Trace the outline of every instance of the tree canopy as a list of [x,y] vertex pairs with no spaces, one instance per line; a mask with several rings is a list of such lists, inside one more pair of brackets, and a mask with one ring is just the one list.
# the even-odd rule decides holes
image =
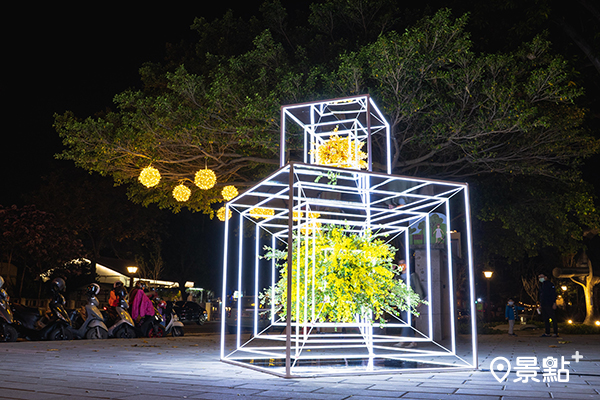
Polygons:
[[[598,143],[579,128],[585,112],[573,103],[583,90],[572,80],[572,72],[567,62],[551,52],[550,43],[539,36],[512,53],[475,54],[466,28],[467,16],[453,18],[449,10],[441,10],[402,32],[390,31],[352,51],[340,50],[334,62],[318,62],[299,46],[291,53],[268,29],[258,34],[251,49],[240,54],[203,56],[203,74],[192,73],[183,64],[157,78],[153,66],[142,67],[143,80],[155,82],[151,90],[129,90],[114,97],[118,110],[97,118],[78,119],[70,113],[56,116],[56,127],[67,148],[61,155],[84,168],[113,176],[117,182],[130,184],[131,199],[145,204],[154,203],[177,210],[181,205],[211,214],[211,205],[222,200],[218,189],[226,184],[248,185],[276,167],[279,135],[279,109],[280,105],[321,98],[370,93],[386,114],[392,126],[394,151],[393,172],[457,179],[483,173],[523,174],[570,178],[579,162],[597,150]],[[174,199],[171,192],[175,185],[183,183],[193,188],[194,173],[206,167],[215,171],[218,185],[212,190],[193,189],[191,198],[183,204]],[[161,183],[149,190],[137,182],[141,169],[150,164],[160,171]],[[321,16],[314,7],[311,19]],[[157,91],[156,79],[165,84]]]
[[[589,205],[588,189],[579,184],[579,167],[584,159],[598,152],[599,142],[583,126],[586,110],[577,104],[584,92],[570,63],[555,52],[543,33],[513,49],[488,53],[477,51],[467,28],[468,15],[456,16],[444,8],[415,22],[412,13],[403,13],[389,0],[327,1],[311,4],[305,17],[292,18],[277,0],[264,3],[262,18],[237,19],[232,12],[212,22],[197,18],[192,26],[200,35],[195,47],[172,48],[172,59],[164,64],[145,64],[140,70],[144,89],[129,90],[115,96],[116,110],[82,120],[69,112],[55,116],[55,126],[66,147],[60,158],[71,160],[84,169],[112,176],[118,184],[127,184],[129,197],[135,202],[157,205],[177,211],[183,207],[213,215],[216,204],[223,201],[220,191],[225,185],[248,186],[278,166],[280,106],[306,101],[369,93],[387,116],[393,130],[393,173],[480,182],[488,176],[524,182],[538,195],[551,186],[572,192]],[[514,229],[519,219],[499,207],[481,216],[488,221],[500,221],[504,229]],[[194,186],[196,172],[207,168],[215,172],[217,184],[206,191]],[[148,189],[137,180],[142,169],[150,165],[161,173],[160,183]],[[191,196],[185,203],[175,199],[171,191],[181,183],[191,189]],[[561,202],[561,212],[568,213],[569,206]],[[584,223],[593,224],[597,220],[588,218]],[[527,212],[525,207],[514,212]]]

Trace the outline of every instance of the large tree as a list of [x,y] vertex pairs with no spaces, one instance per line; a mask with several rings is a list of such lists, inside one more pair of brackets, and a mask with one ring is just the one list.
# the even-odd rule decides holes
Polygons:
[[[263,22],[269,29],[259,32],[255,18],[238,26],[231,14],[211,23],[197,19],[194,27],[202,33],[194,59],[185,51],[182,64],[148,65],[141,69],[144,90],[127,91],[114,97],[117,110],[96,118],[79,119],[70,113],[56,116],[55,125],[67,149],[60,156],[74,161],[79,167],[113,176],[117,183],[127,183],[131,200],[177,210],[183,206],[212,215],[215,203],[223,201],[219,189],[225,185],[247,186],[278,166],[279,105],[369,92],[384,111],[392,127],[394,173],[476,181],[487,176],[527,178],[529,187],[542,191],[552,187],[589,200],[588,190],[577,184],[581,161],[598,151],[598,142],[582,126],[586,111],[576,104],[583,93],[571,65],[562,57],[552,52],[551,44],[541,35],[510,51],[488,53],[476,52],[467,29],[467,16],[455,17],[445,8],[406,28],[397,8],[386,7],[386,0],[355,0],[344,2],[332,0],[312,5],[307,20],[290,20],[278,1],[265,2]],[[193,186],[195,173],[207,167],[216,173],[217,185],[207,191]],[[161,182],[148,190],[137,181],[140,171],[149,164],[160,171]],[[171,193],[175,186],[183,183],[193,190],[186,203],[175,201]],[[487,212],[487,219],[520,224],[514,213]],[[560,213],[567,213],[569,205],[562,202]],[[247,34],[258,32],[251,43]]]

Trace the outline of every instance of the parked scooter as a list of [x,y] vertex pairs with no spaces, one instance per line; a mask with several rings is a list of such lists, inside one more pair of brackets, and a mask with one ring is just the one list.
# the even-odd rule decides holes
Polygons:
[[109,327],[108,332],[109,337],[124,338],[136,338],[135,325],[133,319],[127,310],[129,306],[126,300],[126,291],[121,282],[117,282],[113,290],[116,296],[116,300],[115,307],[109,304],[109,308],[105,314],[104,312],[104,319]]
[[184,335],[184,325],[179,319],[177,315],[173,310],[173,302],[166,302],[157,298],[155,301],[156,308],[160,311],[163,316],[163,324],[165,327],[165,336],[171,334],[175,337]]
[[12,342],[16,341],[18,337],[18,333],[13,325],[13,314],[9,304],[10,299],[6,291],[2,287],[4,283],[4,279],[0,276],[0,342]]
[[97,339],[104,339],[108,338],[108,329],[105,324],[103,316],[98,307],[99,303],[96,297],[100,291],[100,286],[95,283],[91,283],[87,288],[86,294],[88,298],[88,302],[84,309],[73,310],[70,316],[70,319],[72,324],[71,331],[76,338]]
[[32,308],[17,304],[12,304],[13,312],[13,325],[17,330],[20,336],[32,340],[69,340],[73,339],[73,335],[70,329],[70,320],[68,314],[65,309],[65,300],[61,292],[65,292],[66,286],[65,281],[61,278],[56,278],[52,281],[51,288],[53,293],[53,297],[49,305],[50,311],[47,315],[43,316],[37,308]]
[[166,335],[165,330],[165,324],[164,319],[162,315],[155,302],[153,302],[155,311],[154,315],[148,315],[142,318],[138,325],[138,329],[142,336],[149,337],[163,337]]

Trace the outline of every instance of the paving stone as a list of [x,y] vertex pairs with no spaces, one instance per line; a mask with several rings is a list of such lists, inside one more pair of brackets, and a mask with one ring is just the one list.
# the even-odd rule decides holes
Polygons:
[[31,400],[54,400],[63,399],[65,395],[60,395],[47,393],[43,393],[31,391],[22,390],[6,389],[0,388],[0,394],[2,399],[8,399]]
[[551,396],[547,389],[543,385],[539,389],[529,390],[505,390],[501,391],[495,390],[484,390],[462,389],[458,389],[455,394],[460,395],[467,396],[471,397],[471,395],[497,396],[508,397],[523,397],[540,399],[545,398],[550,398]]
[[[219,341],[210,339],[218,336],[176,338],[93,341],[53,342],[20,342],[0,346],[0,398],[35,399],[80,399],[107,398],[137,400],[182,398],[207,399],[238,399],[243,396],[258,399],[300,399],[305,397],[348,400],[378,398],[426,399],[444,399],[493,400],[547,398],[600,398],[600,362],[581,363],[576,366],[578,371],[586,371],[586,375],[571,373],[569,382],[563,385],[531,382],[527,384],[511,382],[517,375],[511,372],[509,380],[499,383],[487,369],[493,358],[501,355],[513,361],[519,356],[530,355],[541,357],[571,354],[576,349],[591,360],[600,360],[600,343],[597,335],[570,336],[571,347],[548,348],[548,343],[539,344],[538,337],[522,333],[517,341],[494,335],[481,336],[479,342],[482,370],[432,373],[428,372],[379,375],[343,376],[327,376],[314,378],[284,379],[260,372],[220,362]],[[191,343],[201,343],[205,348],[189,347]],[[60,395],[53,394],[56,388],[62,388]]]
[[414,393],[410,392],[400,398],[403,400],[415,400],[419,399],[444,400],[457,400],[461,399],[476,400],[498,400],[502,398],[499,395],[481,396],[468,396],[452,394],[443,395],[431,393]]
[[[258,395],[244,396],[237,396],[224,394],[210,393],[203,393],[205,394],[200,394],[187,398],[192,399],[215,400],[239,400],[242,398],[247,397],[253,400],[273,400],[273,397],[266,397]],[[284,400],[291,399],[295,398],[292,396],[288,396],[287,394],[281,393],[279,399]]]

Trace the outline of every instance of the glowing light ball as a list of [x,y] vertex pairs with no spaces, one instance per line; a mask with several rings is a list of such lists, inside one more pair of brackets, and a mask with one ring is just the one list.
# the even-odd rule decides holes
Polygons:
[[267,218],[274,215],[274,209],[264,208],[255,207],[249,211],[250,216],[256,219],[263,218]]
[[223,206],[217,211],[217,217],[219,220],[224,222],[225,221],[231,218],[232,214],[232,211],[230,210],[229,209],[226,216],[226,208],[227,207]]
[[217,179],[215,174],[212,170],[208,169],[196,171],[194,183],[201,189],[206,190],[211,189],[216,183]]
[[139,175],[138,179],[142,184],[148,188],[154,187],[159,184],[161,177],[160,172],[155,168],[151,166],[146,166],[148,167],[143,168]]
[[223,197],[226,201],[228,201],[234,198],[238,195],[238,190],[234,187],[236,186],[228,185],[223,188],[221,193]]
[[191,191],[188,187],[183,184],[180,184],[175,187],[172,192],[173,196],[176,200],[180,202],[184,202],[188,200],[189,199],[191,195]]

